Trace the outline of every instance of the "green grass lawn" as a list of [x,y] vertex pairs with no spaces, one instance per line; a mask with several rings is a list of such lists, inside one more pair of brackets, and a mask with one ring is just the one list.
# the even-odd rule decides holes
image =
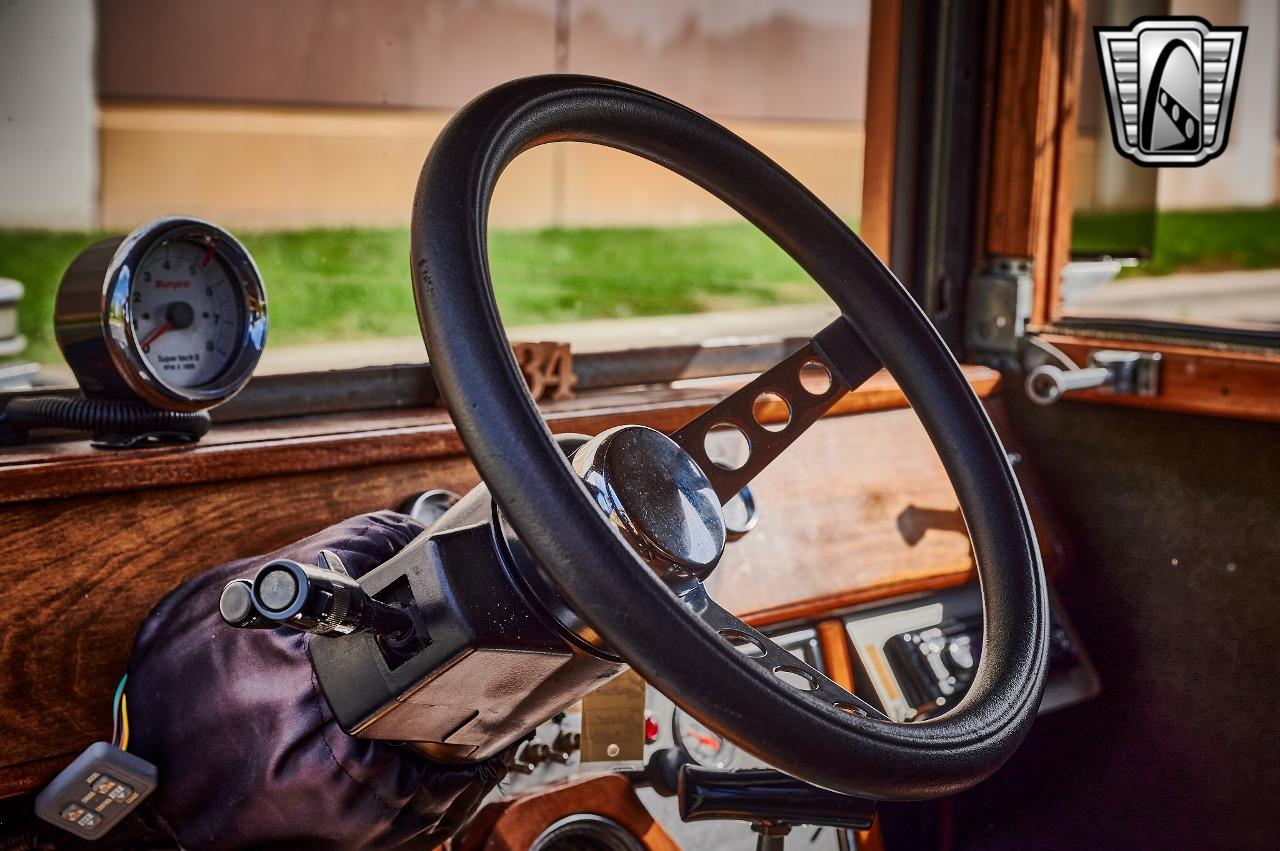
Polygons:
[[1146,213],[1077,214],[1073,222],[1073,251],[1082,254],[1110,253],[1126,245],[1151,245],[1155,248],[1147,262],[1122,272],[1122,277],[1163,275],[1184,271],[1207,271],[1273,268],[1280,267],[1280,207],[1214,211],[1168,211],[1152,216]]
[[[489,239],[495,285],[505,321],[510,324],[682,313],[820,300],[820,291],[789,257],[748,224],[733,224],[669,228],[576,229],[494,232]],[[419,334],[409,276],[408,231],[403,229],[345,229],[240,234],[258,263],[268,290],[272,344],[415,335]],[[54,293],[67,262],[103,234],[61,234],[33,231],[0,231],[0,276],[20,280],[27,289],[19,321],[29,340],[28,356],[43,362],[60,361],[51,326]]]
[[[748,224],[662,228],[560,229],[494,232],[489,242],[495,282],[505,321],[512,324],[696,312],[820,300],[822,294],[794,262]],[[243,240],[260,265],[269,293],[272,344],[416,335],[418,331],[408,273],[408,232],[403,229],[345,229],[242,234]],[[1147,264],[1124,272],[1129,276],[1196,270],[1280,267],[1280,208],[1250,210],[1161,213],[1154,220],[1154,253]],[[60,361],[50,328],[54,293],[67,262],[103,234],[0,230],[0,277],[16,278],[28,288],[21,310],[21,328],[30,341],[28,356],[43,362]],[[1104,251],[1127,243],[1150,244],[1152,218],[1141,214],[1076,215],[1074,248],[1081,253]]]

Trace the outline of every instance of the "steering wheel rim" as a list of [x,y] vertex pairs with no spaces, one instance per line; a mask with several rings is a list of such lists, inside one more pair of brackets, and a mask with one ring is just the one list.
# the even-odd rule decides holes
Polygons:
[[[1033,720],[1044,688],[1049,624],[1046,584],[1026,504],[992,424],[945,344],[906,290],[832,211],[766,156],[720,125],[668,99],[623,83],[583,76],[549,75],[518,80],[494,88],[462,108],[440,135],[422,170],[412,210],[412,269],[418,312],[437,384],[476,467],[521,540],[577,611],[639,672],[687,711],[776,768],[828,789],[881,800],[909,800],[953,794],[990,775],[1014,752]],[[502,170],[522,151],[553,141],[589,142],[628,151],[680,174],[728,203],[783,248],[826,290],[851,328],[888,369],[920,416],[958,495],[972,541],[984,604],[983,654],[972,687],[958,706],[940,717],[916,724],[895,724],[847,714],[790,687],[744,657],[705,623],[692,617],[606,520],[554,441],[529,393],[505,337],[494,296],[487,258],[487,207]]]

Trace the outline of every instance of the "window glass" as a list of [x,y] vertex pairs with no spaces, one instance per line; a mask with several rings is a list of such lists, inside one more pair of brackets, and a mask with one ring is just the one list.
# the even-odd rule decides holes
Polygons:
[[[52,337],[52,299],[62,270],[78,251],[105,234],[121,234],[159,215],[186,214],[211,220],[241,237],[262,268],[270,309],[269,343],[259,373],[419,361],[424,357],[410,288],[407,224],[419,170],[433,140],[457,108],[487,88],[512,78],[556,71],[608,76],[658,91],[721,121],[772,156],[856,227],[861,203],[870,0],[669,0],[639,4],[597,0],[374,0],[353,4],[306,0],[288,3],[119,0],[57,4],[19,0],[0,9],[0,93],[8,121],[0,166],[0,277],[20,280],[26,291],[20,310],[26,358],[45,364],[45,378],[69,377]],[[833,309],[797,266],[720,202],[674,175],[624,154],[587,145],[563,144],[533,150],[514,162],[500,183],[492,212],[491,252],[500,305],[513,338],[569,341],[576,350],[652,345],[720,336],[807,333],[821,326]]]
[[[1064,271],[1062,308],[1065,314],[1155,320],[1267,330],[1280,326],[1280,3],[1257,0],[1089,0],[1074,193],[1073,253],[1077,261],[1103,258],[1103,262],[1073,263]],[[1214,159],[1195,167],[1144,167],[1121,156],[1116,149],[1092,27],[1097,25],[1125,27],[1140,17],[1154,15],[1199,16],[1213,26],[1248,27],[1226,148]],[[1196,85],[1190,111],[1195,112],[1211,99]],[[1166,100],[1165,114],[1178,105]],[[1177,85],[1165,80],[1166,93]]]

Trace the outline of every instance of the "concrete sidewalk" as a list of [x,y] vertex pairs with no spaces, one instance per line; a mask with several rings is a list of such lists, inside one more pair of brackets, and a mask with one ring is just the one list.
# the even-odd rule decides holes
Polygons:
[[[838,315],[834,306],[826,302],[711,313],[523,325],[508,329],[511,340],[569,342],[575,352],[585,352],[674,345],[810,336]],[[1072,312],[1181,321],[1270,323],[1280,325],[1280,269],[1255,271],[1183,274],[1115,281],[1087,294],[1070,308]],[[425,362],[426,354],[422,339],[413,337],[296,345],[268,345],[257,374],[269,374]],[[71,380],[70,372],[60,365],[44,369],[45,379]]]
[[1072,306],[1071,311],[1130,318],[1147,318],[1163,320],[1218,323],[1240,322],[1280,324],[1280,269],[1247,271],[1188,273],[1146,278],[1129,278],[1112,282],[1089,293]]
[[[744,310],[625,319],[594,320],[517,326],[508,330],[512,340],[569,342],[576,353],[647,347],[811,335],[838,315],[830,302]],[[1253,271],[1193,273],[1115,281],[1089,293],[1071,308],[1072,312],[1178,321],[1280,323],[1280,269]],[[274,347],[269,344],[257,373],[263,374],[421,362],[427,358],[421,338],[410,337]]]
[[[712,342],[811,335],[831,321],[839,312],[829,302],[699,314],[569,322],[518,326],[508,329],[511,340],[530,342],[548,341],[569,342],[574,352],[584,352]],[[423,362],[427,357],[421,337],[412,337],[273,347],[269,342],[257,372],[263,374]]]

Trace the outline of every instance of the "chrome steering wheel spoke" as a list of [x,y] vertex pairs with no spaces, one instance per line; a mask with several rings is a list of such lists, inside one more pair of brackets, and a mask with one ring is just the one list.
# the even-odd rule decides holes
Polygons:
[[846,713],[888,722],[890,719],[879,710],[834,681],[818,670],[715,602],[701,586],[683,596],[687,605],[708,625],[746,657],[767,669],[781,680],[799,691],[806,692],[816,699]]
[[[845,319],[841,316],[812,338],[803,347],[670,435],[701,467],[722,504],[726,504],[849,391],[858,387],[881,367],[879,362]],[[716,428],[734,428],[745,437],[749,455],[739,466],[732,467],[712,456],[707,447],[708,438]],[[779,403],[786,407],[787,417],[783,424],[770,420],[766,409],[757,412],[758,402]]]

